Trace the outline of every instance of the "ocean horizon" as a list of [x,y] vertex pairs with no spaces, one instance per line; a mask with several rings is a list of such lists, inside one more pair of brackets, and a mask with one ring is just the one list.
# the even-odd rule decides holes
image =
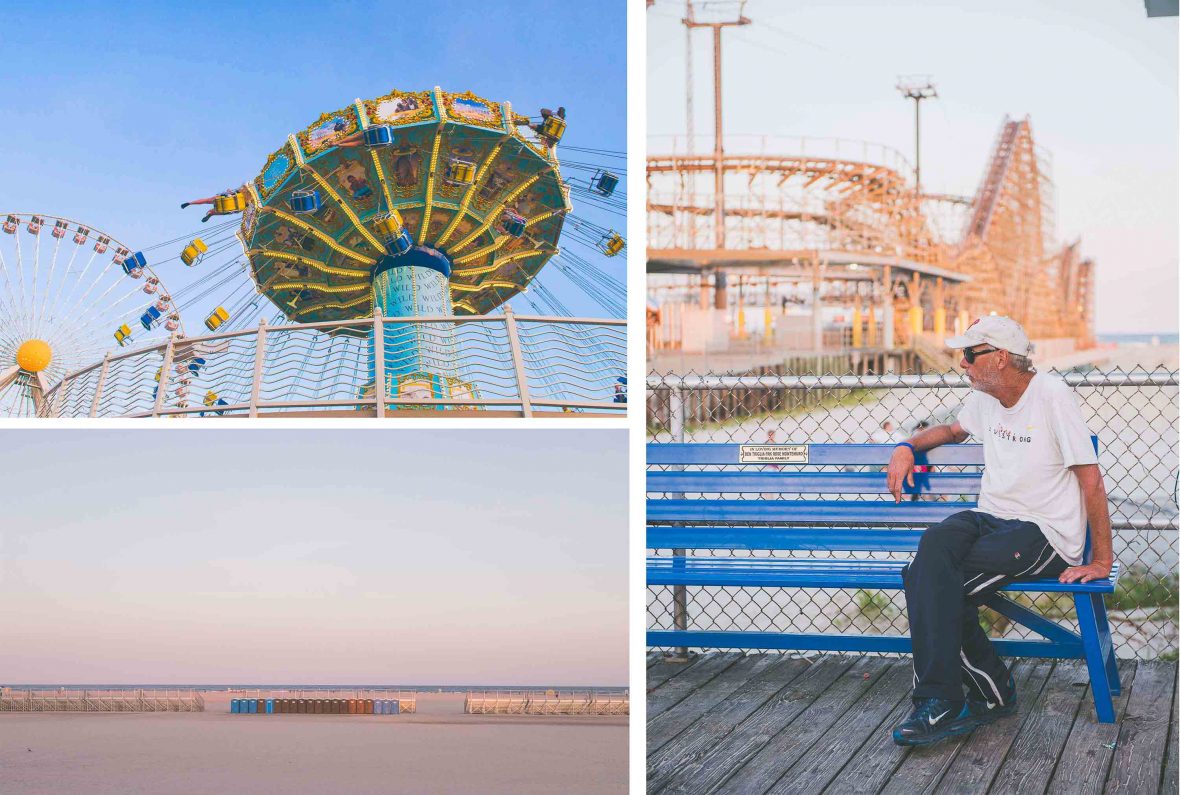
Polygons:
[[1167,345],[1180,343],[1180,332],[1172,331],[1168,332],[1128,333],[1096,333],[1096,340],[1101,343],[1111,343],[1123,345],[1149,345],[1156,344]]

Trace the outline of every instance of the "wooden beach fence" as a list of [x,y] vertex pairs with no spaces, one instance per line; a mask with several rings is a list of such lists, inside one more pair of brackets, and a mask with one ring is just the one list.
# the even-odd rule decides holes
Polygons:
[[0,691],[0,712],[204,712],[204,700],[196,690],[139,689],[131,690],[21,690],[5,688]]
[[551,689],[530,691],[471,691],[467,693],[464,708],[466,714],[518,715],[629,715],[629,694],[622,692],[568,691]]

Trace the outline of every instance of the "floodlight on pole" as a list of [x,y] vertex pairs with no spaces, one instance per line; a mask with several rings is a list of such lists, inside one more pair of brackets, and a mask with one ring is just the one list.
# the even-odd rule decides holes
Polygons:
[[[750,24],[751,20],[743,15],[746,0],[733,0],[729,2],[719,2],[715,0],[702,4],[702,8],[708,11],[712,21],[699,20],[692,0],[686,0],[686,16],[682,21],[689,30],[700,27],[713,28],[714,83],[714,168],[715,184],[714,188],[715,244],[717,249],[725,248],[724,209],[724,178],[722,125],[721,30],[726,27]],[[736,14],[718,13],[731,7],[736,8]]]
[[905,98],[913,100],[915,105],[915,193],[921,197],[920,140],[920,105],[922,100],[938,97],[937,91],[929,75],[899,76],[896,88]]

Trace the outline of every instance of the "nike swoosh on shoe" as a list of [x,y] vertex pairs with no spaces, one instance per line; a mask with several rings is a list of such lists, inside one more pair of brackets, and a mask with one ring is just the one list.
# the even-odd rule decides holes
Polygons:
[[944,717],[949,714],[949,710],[936,717],[931,717],[927,718],[929,725],[933,726]]

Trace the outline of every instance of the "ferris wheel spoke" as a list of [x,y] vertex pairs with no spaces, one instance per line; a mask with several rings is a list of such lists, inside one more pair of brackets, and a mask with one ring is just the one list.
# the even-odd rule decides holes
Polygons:
[[[25,269],[22,251],[20,244],[20,231],[19,226],[14,235],[16,257],[17,259],[17,271],[20,281],[21,294],[20,303],[21,306],[27,308],[28,304],[26,298],[26,290],[24,274]],[[21,313],[27,315],[27,310]]]
[[49,275],[47,280],[47,284],[40,314],[43,318],[53,285],[56,270],[56,265],[62,238],[55,238],[55,242],[51,262]]
[[[71,283],[72,285],[69,297],[64,302],[60,301],[55,301],[55,305],[60,305],[71,302],[78,285],[84,283],[88,267],[78,279],[71,282],[67,279],[67,283]],[[78,251],[77,247],[72,253],[66,269],[68,275],[73,269],[75,260],[77,256]],[[105,268],[103,273],[99,274],[95,281],[90,283],[90,290],[99,281],[105,273]],[[114,263],[112,261],[107,267]]]
[[[86,267],[87,271],[90,265],[98,255],[96,251],[92,251]],[[70,263],[67,267],[67,274],[77,254],[77,250],[76,248],[70,259]],[[55,307],[59,306],[58,298],[59,298],[61,290],[59,288],[57,297],[52,305]],[[43,303],[42,312],[42,318],[44,315],[45,305]],[[69,280],[63,280],[62,285],[64,286]]]
[[[97,320],[101,318],[118,319],[123,320],[123,312],[116,313],[116,308],[130,295],[121,297],[111,303],[103,304],[103,300],[120,285],[118,280],[111,285],[87,307],[76,313],[72,312],[65,315],[62,322],[71,325],[77,326],[84,325],[83,321]],[[111,328],[109,333],[114,333]]]

